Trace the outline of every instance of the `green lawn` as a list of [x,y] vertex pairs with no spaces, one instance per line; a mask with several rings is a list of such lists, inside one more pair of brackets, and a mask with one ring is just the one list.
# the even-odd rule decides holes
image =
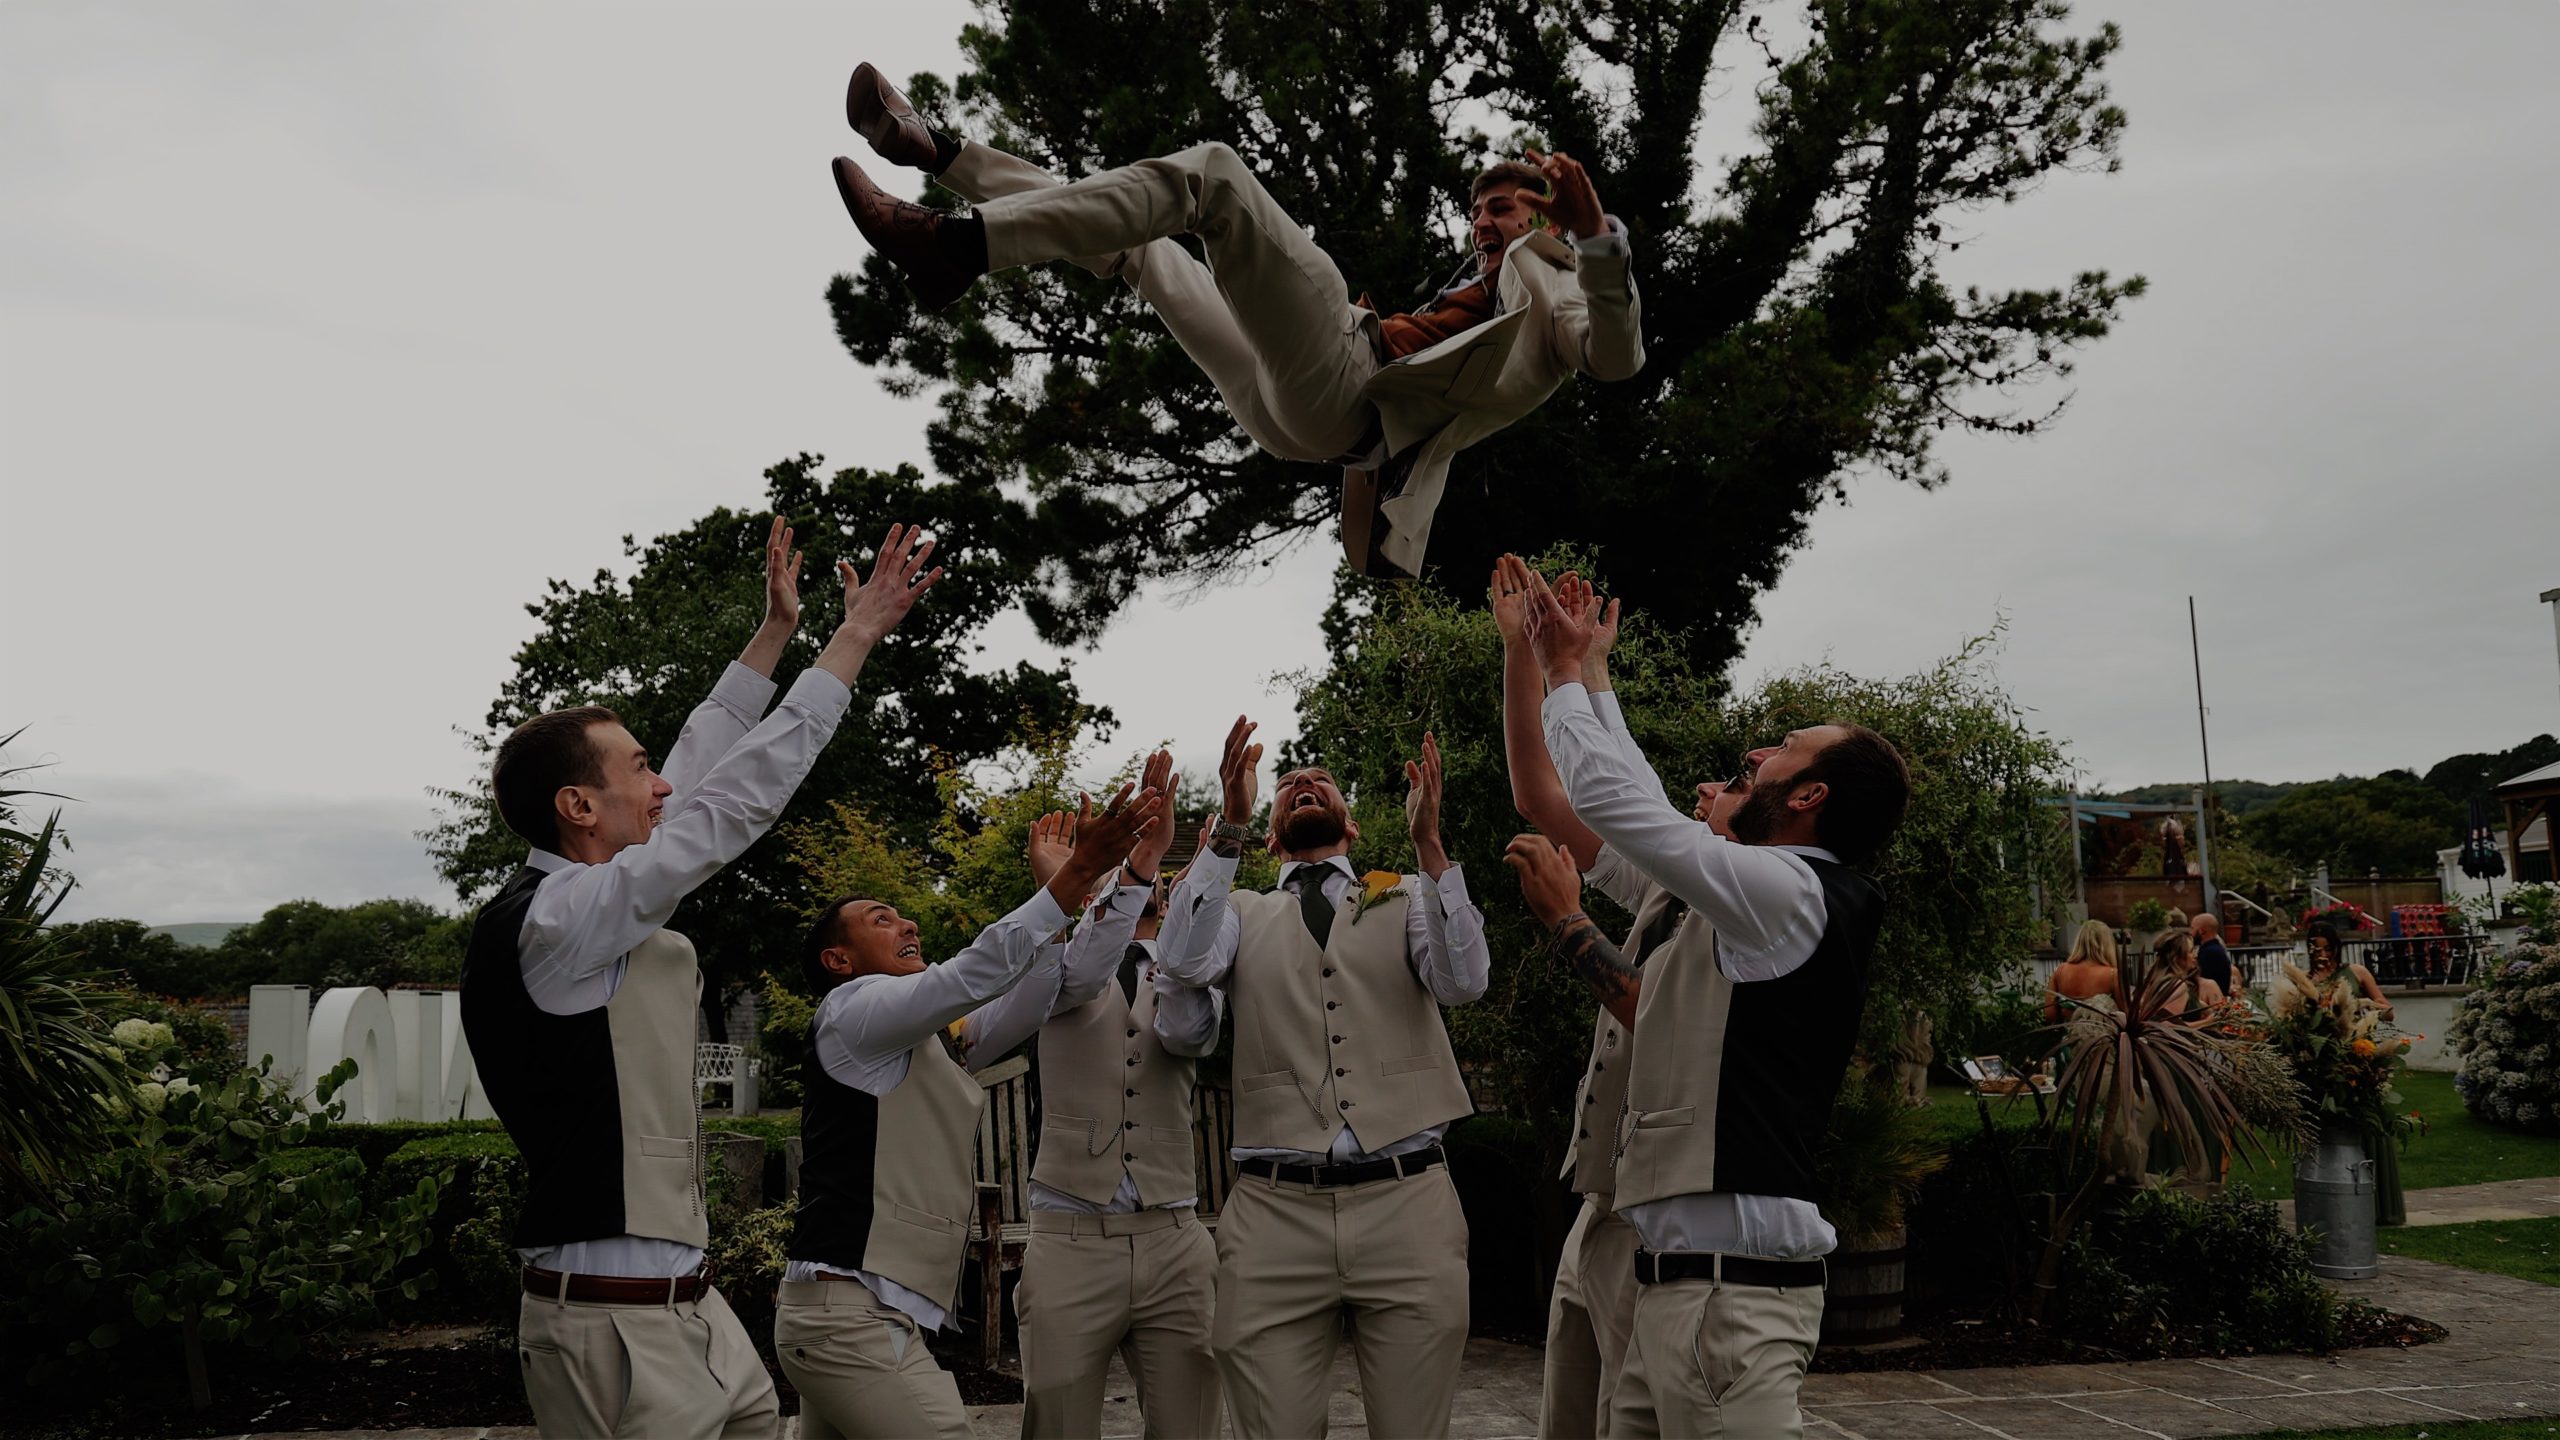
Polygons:
[[[2428,1131],[2408,1141],[2400,1158],[2404,1191],[2514,1179],[2560,1176],[2560,1137],[2528,1136],[2480,1122],[2463,1109],[2455,1094],[2450,1073],[2407,1072],[2400,1086],[2406,1104],[2427,1120]],[[2291,1195],[2291,1156],[2279,1150],[2255,1165],[2245,1153],[2235,1160],[2230,1177],[2234,1185],[2270,1199]],[[1979,1129],[1979,1113],[1970,1093],[1959,1086],[1931,1086],[1931,1117],[1952,1139]],[[2032,1099],[1992,1099],[1994,1122],[2004,1125],[2032,1125],[2037,1117]]]
[[2510,1435],[2560,1435],[2560,1420],[2447,1420],[2444,1425],[2378,1425],[2360,1430],[2272,1430],[2257,1440],[2509,1440]]
[[2487,1271],[2560,1287],[2560,1217],[2436,1226],[2386,1228],[2377,1233],[2383,1253],[2424,1259],[2475,1270]]

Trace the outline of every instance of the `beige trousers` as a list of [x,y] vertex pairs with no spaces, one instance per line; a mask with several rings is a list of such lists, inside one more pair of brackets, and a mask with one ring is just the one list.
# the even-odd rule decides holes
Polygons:
[[1539,1435],[1544,1440],[1589,1440],[1606,1432],[1610,1396],[1628,1348],[1637,1288],[1632,1267],[1639,1239],[1633,1228],[1603,1201],[1587,1196],[1564,1244],[1552,1292],[1545,1353]]
[[1608,1435],[1633,1440],[1680,1436],[1685,1440],[1799,1440],[1803,1433],[1799,1401],[1801,1381],[1818,1341],[1824,1294],[1819,1286],[1765,1287],[1696,1279],[1638,1286],[1631,1343],[1612,1400]]
[[[1147,281],[1132,277],[1256,443],[1284,460],[1336,461],[1361,441],[1374,414],[1361,389],[1380,367],[1366,312],[1348,303],[1348,287],[1334,262],[1281,207],[1229,146],[1214,142],[1062,184],[1017,160],[1027,176],[967,147],[947,178],[956,193],[992,190],[978,206],[992,271],[1065,258],[1085,265],[1183,233],[1198,237],[1206,254],[1214,294],[1169,273],[1181,303],[1167,303]],[[1156,247],[1148,252],[1150,269],[1175,271],[1169,259]]]
[[1087,1440],[1100,1436],[1106,1374],[1112,1353],[1120,1354],[1135,1381],[1146,1436],[1156,1440],[1218,1435],[1221,1388],[1210,1342],[1216,1263],[1215,1246],[1191,1209],[1094,1216],[1036,1211],[1016,1295],[1026,1401],[1023,1435],[1041,1440]]
[[779,1397],[753,1344],[723,1297],[713,1288],[694,1301],[652,1305],[610,1305],[523,1296],[519,1313],[519,1353],[526,1391],[541,1434],[551,1440],[596,1440],[600,1437],[773,1437],[779,1434]]
[[1347,1311],[1369,1435],[1407,1440],[1447,1436],[1469,1321],[1468,1227],[1445,1165],[1415,1176],[1330,1189],[1240,1176],[1219,1219],[1215,1346],[1236,1435],[1257,1440],[1296,1440],[1325,1434],[1333,1356]]
[[780,1366],[802,1398],[801,1440],[972,1440],[973,1432],[954,1379],[936,1363],[918,1326],[909,1316],[880,1302],[862,1283],[847,1281],[783,1282],[779,1290],[774,1342]]

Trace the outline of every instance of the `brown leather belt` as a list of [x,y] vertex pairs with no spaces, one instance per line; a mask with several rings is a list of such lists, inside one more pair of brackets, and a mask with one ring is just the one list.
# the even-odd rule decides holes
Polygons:
[[1760,1287],[1785,1288],[1804,1287],[1827,1288],[1827,1266],[1823,1260],[1787,1261],[1710,1252],[1654,1252],[1639,1248],[1634,1261],[1635,1277],[1640,1285],[1696,1279]]
[[523,1293],[548,1300],[599,1304],[662,1305],[694,1301],[712,1288],[710,1267],[706,1264],[690,1275],[668,1278],[622,1277],[563,1273],[529,1265],[522,1267]]

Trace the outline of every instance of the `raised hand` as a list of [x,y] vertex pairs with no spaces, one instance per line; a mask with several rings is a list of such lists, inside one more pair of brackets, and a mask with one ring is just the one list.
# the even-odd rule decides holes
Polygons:
[[1528,908],[1552,931],[1561,920],[1581,910],[1582,874],[1574,856],[1539,834],[1522,832],[1511,841],[1504,854],[1505,863],[1517,873]]
[[1219,772],[1222,786],[1222,818],[1229,823],[1250,824],[1258,793],[1258,769],[1265,747],[1250,741],[1258,726],[1242,715],[1231,728],[1223,749]]
[[1498,558],[1489,583],[1489,604],[1506,651],[1523,642],[1527,635],[1528,588],[1525,578],[1525,564],[1516,555],[1506,554]]
[[1097,881],[1120,866],[1135,844],[1149,838],[1152,829],[1164,827],[1164,793],[1157,790],[1136,791],[1135,784],[1124,784],[1098,812],[1089,797],[1080,797],[1073,845],[1058,874],[1047,885],[1062,907],[1072,911],[1092,892]]
[[1440,832],[1440,816],[1443,785],[1442,762],[1435,735],[1426,731],[1420,760],[1407,760],[1404,767],[1409,786],[1406,805],[1409,832],[1420,868],[1435,879],[1449,867]]
[[[1594,641],[1596,625],[1588,606],[1569,610],[1541,576],[1532,571],[1527,574],[1530,583],[1529,636],[1544,671],[1548,689],[1581,681],[1584,660]],[[1578,587],[1578,577],[1568,576],[1567,580]]]
[[1519,201],[1546,217],[1551,225],[1580,240],[1603,232],[1607,223],[1596,189],[1582,164],[1561,152],[1542,154],[1533,147],[1524,151],[1524,158],[1547,178],[1550,194],[1538,197],[1524,188],[1517,193]]
[[1051,811],[1041,816],[1032,827],[1026,848],[1026,858],[1036,884],[1046,886],[1064,865],[1073,848],[1076,833],[1073,818],[1060,811]]
[[845,629],[863,643],[875,643],[896,627],[926,590],[943,576],[941,567],[926,568],[937,543],[918,526],[894,525],[883,542],[870,579],[862,582],[850,562],[839,562],[839,573],[845,584]]
[[1171,844],[1173,827],[1170,821],[1170,798],[1173,792],[1173,764],[1169,750],[1160,749],[1149,757],[1143,768],[1140,784],[1143,790],[1168,797],[1167,821],[1157,825],[1138,839],[1128,858],[1129,869],[1151,881],[1157,876]]
[[792,547],[793,531],[777,514],[772,520],[766,547],[765,577],[767,597],[766,626],[777,626],[786,631],[795,630],[801,613],[798,584],[803,555]]

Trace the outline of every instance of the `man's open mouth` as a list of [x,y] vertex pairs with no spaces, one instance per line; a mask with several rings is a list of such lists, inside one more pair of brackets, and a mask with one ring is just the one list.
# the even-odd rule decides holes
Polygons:
[[920,944],[910,943],[900,947],[896,953],[901,957],[921,958]]
[[1323,798],[1314,791],[1301,791],[1293,799],[1290,807],[1292,811],[1323,808]]

